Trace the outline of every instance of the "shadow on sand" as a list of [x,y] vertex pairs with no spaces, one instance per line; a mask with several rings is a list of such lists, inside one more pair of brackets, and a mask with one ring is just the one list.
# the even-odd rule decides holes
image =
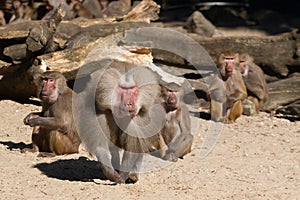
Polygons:
[[100,164],[96,161],[90,160],[87,158],[82,156],[77,159],[59,160],[49,163],[40,163],[33,166],[35,168],[39,169],[42,173],[51,178],[55,178],[60,180],[77,181],[90,182],[94,182],[93,178],[94,179],[96,179],[107,180],[107,179],[103,174],[100,168]]

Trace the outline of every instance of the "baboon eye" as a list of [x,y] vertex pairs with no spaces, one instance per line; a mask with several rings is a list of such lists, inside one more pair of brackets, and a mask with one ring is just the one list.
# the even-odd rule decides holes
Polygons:
[[235,59],[233,58],[225,58],[225,61],[233,61]]

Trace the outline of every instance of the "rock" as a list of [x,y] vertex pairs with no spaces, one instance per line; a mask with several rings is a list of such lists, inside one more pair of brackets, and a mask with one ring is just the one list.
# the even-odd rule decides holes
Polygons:
[[243,114],[249,116],[253,116],[257,114],[256,110],[255,105],[254,103],[247,99],[246,99],[242,101],[243,110]]
[[188,18],[187,23],[185,26],[188,32],[192,33],[196,33],[202,36],[210,37],[213,36],[216,30],[215,26],[208,20],[204,17],[202,13],[198,11],[196,11]]

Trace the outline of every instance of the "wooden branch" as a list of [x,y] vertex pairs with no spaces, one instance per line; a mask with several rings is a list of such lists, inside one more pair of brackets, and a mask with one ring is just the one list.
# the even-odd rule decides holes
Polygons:
[[61,21],[64,15],[64,14],[60,7],[58,7],[56,11],[54,13],[50,18],[50,19],[42,23],[40,26],[36,26],[30,31],[28,36],[26,40],[27,48],[28,51],[33,52],[37,52],[46,49],[46,48],[52,40],[52,38],[56,30],[58,25]]
[[155,21],[159,19],[159,17],[158,15],[160,11],[160,6],[157,4],[152,0],[144,0],[139,3],[127,14],[123,17],[123,20],[143,21],[150,23],[150,21]]
[[73,49],[68,49],[51,53],[46,54],[38,56],[37,58],[43,66],[44,65],[51,70],[58,71],[62,72],[66,77],[69,81],[76,78],[76,74],[78,70],[83,64],[86,58],[95,45],[94,43],[90,43],[92,44],[84,45],[83,46]]
[[1,27],[0,32],[0,39],[1,41],[14,40],[27,38],[28,35],[30,30],[44,22],[44,21],[40,20],[42,21],[25,21],[20,23],[14,24],[8,24],[7,26],[3,27]]
[[[240,52],[247,52],[253,56],[255,61],[264,71],[266,73],[273,76],[275,75],[284,77],[294,71],[300,71],[300,39],[299,41],[300,34],[292,32],[274,36],[256,36],[248,37],[244,36],[234,37],[224,37],[206,38],[194,35],[195,34],[188,34],[187,36],[192,38],[204,47],[205,49],[214,60],[222,52],[230,50]],[[65,21],[61,22],[54,36],[54,40],[61,48],[65,48],[66,43],[79,43],[76,45],[71,45],[70,48],[77,47],[84,44],[76,41],[83,37],[89,37],[86,43],[96,40],[99,37],[104,37],[111,34],[133,28],[155,26],[162,26],[156,24],[143,22],[129,21],[123,21],[119,22],[100,19],[94,19],[96,20],[70,21]],[[4,47],[18,43],[21,43],[27,36],[30,29],[40,23],[35,21],[21,23],[17,26],[13,24],[6,26],[6,28],[0,30],[0,41],[3,46]],[[177,66],[191,68],[182,57],[165,51],[154,49],[153,54],[155,60]],[[4,58],[0,52],[0,59],[8,62],[9,60]],[[167,39],[172,43],[175,44],[171,37]],[[200,66],[198,66],[203,69],[206,65]]]

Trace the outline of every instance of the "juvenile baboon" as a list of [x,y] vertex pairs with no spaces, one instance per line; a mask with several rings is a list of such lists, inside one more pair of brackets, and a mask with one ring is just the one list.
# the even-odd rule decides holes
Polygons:
[[193,140],[193,136],[191,133],[191,123],[190,118],[189,111],[186,105],[182,102],[181,95],[181,88],[175,84],[169,84],[161,88],[163,100],[163,106],[166,112],[166,120],[163,128],[161,133],[165,143],[168,147],[166,151],[162,153],[163,159],[176,162],[178,158],[183,158],[184,155],[191,152],[191,148]]

